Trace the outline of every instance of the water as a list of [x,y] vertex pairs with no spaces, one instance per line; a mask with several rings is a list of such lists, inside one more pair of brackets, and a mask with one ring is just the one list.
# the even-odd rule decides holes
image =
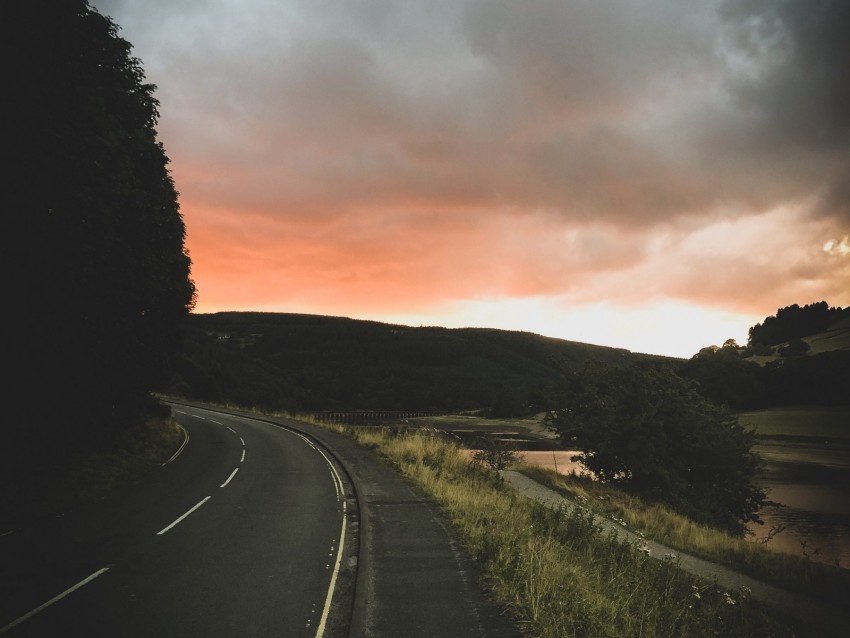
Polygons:
[[[768,442],[754,447],[766,463],[766,471],[757,481],[768,493],[768,498],[784,506],[766,506],[759,514],[765,524],[749,526],[754,535],[747,537],[756,542],[764,538],[779,525],[785,528],[767,542],[767,546],[775,551],[801,556],[807,554],[812,560],[850,569],[850,445],[808,443]],[[522,453],[527,462],[551,469],[563,474],[582,471],[581,466],[569,460],[577,452],[569,451],[528,451]]]
[[783,505],[766,507],[759,513],[765,525],[750,525],[755,540],[764,539],[775,526],[785,526],[784,530],[770,540],[767,545],[774,550],[798,556],[807,555],[813,560],[850,569],[850,444],[770,442],[756,445],[754,449],[766,463],[766,473],[759,478],[759,483],[768,493],[768,498]]

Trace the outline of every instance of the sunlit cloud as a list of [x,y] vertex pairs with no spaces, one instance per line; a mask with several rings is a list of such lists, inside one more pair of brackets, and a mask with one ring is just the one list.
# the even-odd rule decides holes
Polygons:
[[823,246],[823,251],[831,255],[844,256],[850,255],[850,235],[848,235],[839,240],[828,240]]
[[158,131],[170,158],[186,224],[200,311],[255,310],[306,312],[449,326],[470,325],[527,330],[564,338],[688,356],[704,345],[746,335],[746,328],[784,305],[826,300],[833,305],[850,306],[850,93],[846,79],[850,50],[840,25],[850,21],[850,4],[811,0],[782,3],[664,0],[649,2],[454,0],[335,3],[208,0],[204,2],[101,0],[94,5],[114,18],[140,58],[162,106]]

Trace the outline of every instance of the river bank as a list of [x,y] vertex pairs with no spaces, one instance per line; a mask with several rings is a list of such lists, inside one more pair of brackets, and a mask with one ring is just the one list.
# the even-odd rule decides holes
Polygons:
[[[758,444],[754,449],[766,463],[765,471],[757,481],[767,492],[772,503],[758,512],[764,523],[749,525],[752,542],[763,542],[770,535],[767,545],[770,549],[796,556],[808,555],[814,561],[850,569],[850,447],[846,446],[839,449],[835,445],[810,443],[805,445],[787,441]],[[578,452],[572,451],[520,451],[525,462],[566,475],[575,472],[580,474],[583,467],[569,459]]]
[[[745,413],[738,416],[742,424],[755,430],[761,437],[754,449],[765,462],[765,470],[758,478],[759,485],[765,489],[771,502],[758,513],[764,524],[750,526],[752,542],[761,542],[770,537],[766,544],[772,550],[796,556],[807,556],[814,561],[850,569],[850,408],[796,407]],[[515,444],[525,462],[565,474],[582,473],[582,467],[570,459],[578,452],[557,449],[557,440],[543,425],[540,419],[491,420],[454,416],[423,420],[415,424],[449,431],[468,447],[474,447],[476,437],[494,437],[507,444]]]

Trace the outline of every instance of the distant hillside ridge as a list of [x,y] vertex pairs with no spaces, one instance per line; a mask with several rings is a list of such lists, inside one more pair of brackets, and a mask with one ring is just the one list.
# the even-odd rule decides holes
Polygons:
[[748,346],[753,347],[775,346],[829,331],[841,322],[846,326],[850,320],[850,308],[830,307],[826,300],[801,306],[796,304],[778,309],[776,314],[766,317],[764,321],[753,326],[749,330]]
[[566,373],[580,369],[589,361],[615,364],[648,359],[668,359],[621,349],[545,337],[534,333],[481,328],[413,327],[340,317],[286,313],[222,312],[190,315],[187,350],[176,366],[169,391],[198,400],[225,402],[274,410],[305,411],[336,410],[422,410],[459,411],[485,408],[497,416],[518,416],[548,409],[547,399]]
[[701,393],[736,410],[750,410],[788,406],[833,406],[850,405],[850,308],[830,308],[825,301],[800,307],[796,304],[782,309],[750,329],[750,342],[743,348],[730,339],[722,347],[712,346],[702,349],[681,367],[682,373],[696,382]]

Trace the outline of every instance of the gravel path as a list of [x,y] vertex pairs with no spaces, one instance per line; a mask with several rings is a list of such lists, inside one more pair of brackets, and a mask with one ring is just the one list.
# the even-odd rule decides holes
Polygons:
[[[637,541],[648,549],[650,556],[661,559],[668,555],[678,561],[681,568],[696,575],[717,583],[718,587],[735,593],[744,585],[751,590],[753,599],[782,610],[782,612],[802,620],[809,626],[818,629],[825,635],[844,635],[850,625],[850,614],[803,595],[791,592],[742,574],[730,568],[698,558],[650,540],[646,540],[616,523],[597,515],[594,520],[607,533],[614,529],[620,539],[630,542]],[[579,506],[573,501],[538,483],[518,472],[505,470],[501,473],[506,482],[523,495],[553,508],[563,508],[567,511]]]

